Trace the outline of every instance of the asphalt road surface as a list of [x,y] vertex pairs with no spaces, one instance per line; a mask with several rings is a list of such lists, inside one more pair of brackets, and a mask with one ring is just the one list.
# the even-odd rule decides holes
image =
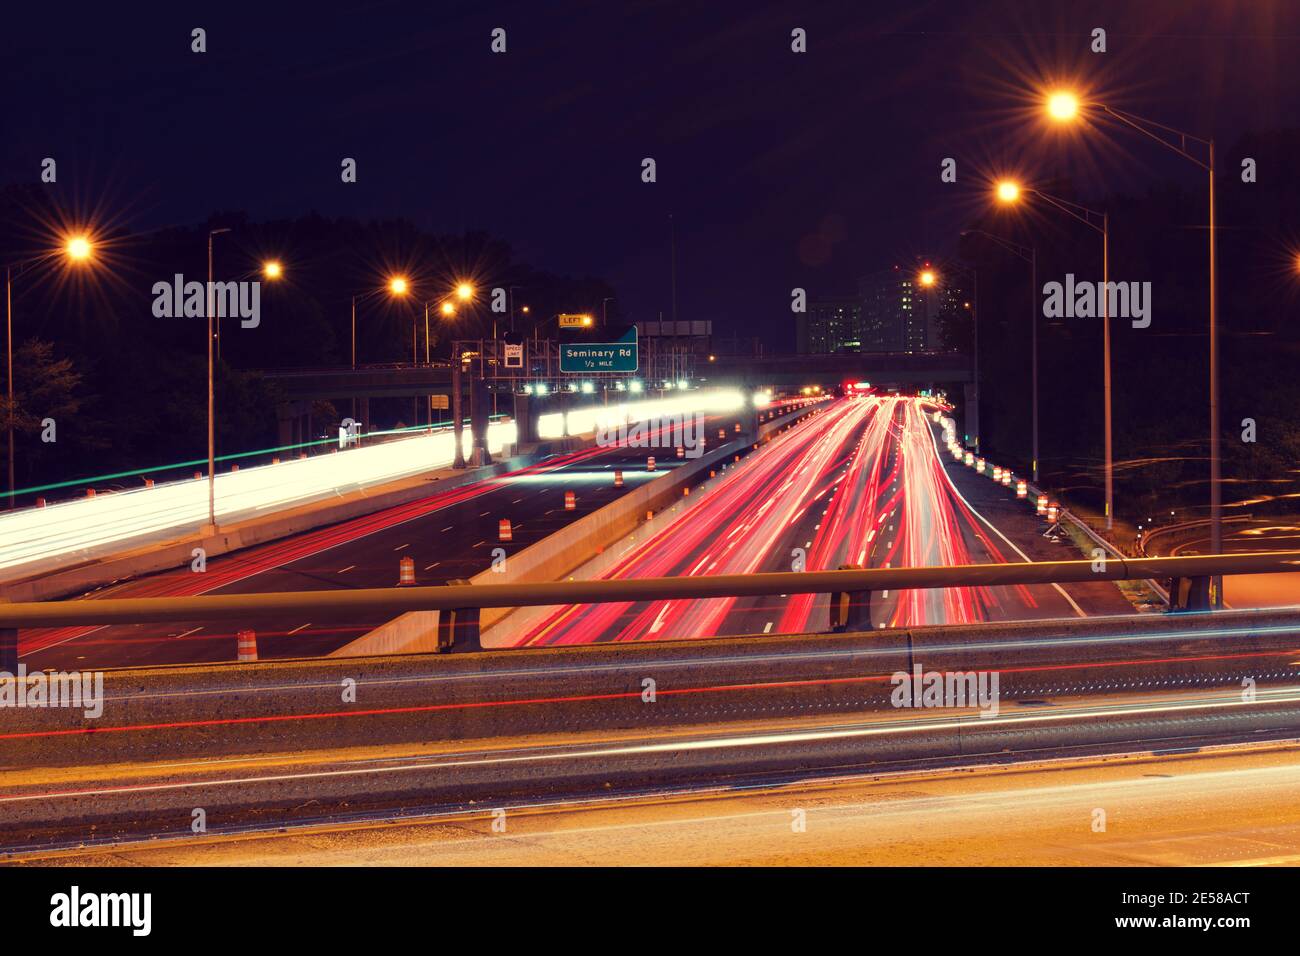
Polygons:
[[[917,399],[874,396],[840,401],[799,428],[780,434],[692,508],[685,518],[637,546],[598,576],[612,578],[707,575],[777,571],[834,569],[842,566],[913,567],[1082,557],[1042,538],[1043,522],[1014,491],[944,458],[932,417],[935,407]],[[830,626],[828,598],[822,594],[789,597],[663,601],[556,608],[546,613],[528,612],[511,635],[509,624],[492,635],[491,644],[541,645],[698,638],[707,636],[822,631]],[[1132,604],[1110,583],[918,590],[872,595],[870,626],[890,627],[1072,617],[1133,612]]]
[[[521,470],[210,561],[202,574],[186,568],[141,578],[96,591],[91,597],[151,597],[374,588],[397,585],[401,557],[414,559],[416,584],[429,585],[472,576],[490,567],[494,548],[513,554],[681,463],[671,448],[594,448],[550,459]],[[326,655],[384,622],[387,618],[363,615],[319,620],[249,619],[234,627],[228,622],[26,629],[20,633],[20,659],[31,670],[231,661],[236,656],[236,629],[255,630],[260,659]],[[709,418],[707,440],[717,442],[717,427],[733,437],[734,417]],[[512,541],[499,540],[499,521],[505,517],[512,522]],[[576,492],[575,510],[565,509],[565,491]],[[657,457],[656,472],[646,471],[647,454]],[[614,471],[623,471],[624,487],[614,488]]]

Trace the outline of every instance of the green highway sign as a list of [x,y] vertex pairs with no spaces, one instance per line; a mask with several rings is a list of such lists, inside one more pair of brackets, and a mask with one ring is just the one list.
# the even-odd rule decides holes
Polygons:
[[560,370],[565,373],[588,374],[603,372],[635,372],[639,365],[637,330],[633,325],[618,341],[601,343],[576,341],[560,343]]

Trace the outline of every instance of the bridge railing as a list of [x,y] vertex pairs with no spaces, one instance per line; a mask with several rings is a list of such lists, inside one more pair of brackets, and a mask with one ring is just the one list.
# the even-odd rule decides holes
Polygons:
[[440,611],[439,647],[446,650],[457,644],[478,645],[478,617],[480,609],[741,597],[756,597],[814,593],[831,595],[831,624],[841,630],[870,627],[870,595],[875,591],[967,587],[986,587],[1152,579],[1169,581],[1172,611],[1211,610],[1211,583],[1217,576],[1300,571],[1300,550],[1245,554],[1155,558],[1110,557],[1105,559],[909,568],[857,569],[708,576],[472,585],[462,581],[436,586],[327,591],[0,604],[0,670],[16,673],[19,628],[226,620],[339,612],[398,615],[418,611]]

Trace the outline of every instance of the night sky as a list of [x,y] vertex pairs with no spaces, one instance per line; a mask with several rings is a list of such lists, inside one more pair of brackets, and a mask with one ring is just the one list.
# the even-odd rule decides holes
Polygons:
[[[322,6],[235,3],[32,5],[7,10],[0,40],[4,79],[0,183],[35,182],[42,157],[58,159],[60,200],[71,207],[134,229],[201,221],[215,211],[244,210],[256,220],[313,212],[332,216],[405,217],[438,232],[484,229],[511,242],[520,258],[562,274],[603,276],[615,285],[625,317],[644,320],[669,310],[669,212],[677,223],[680,318],[716,320],[719,333],[788,330],[791,287],[822,295],[854,290],[856,276],[904,257],[955,253],[958,233],[981,209],[984,179],[1001,171],[1074,178],[1083,197],[1142,191],[1165,180],[1194,184],[1195,169],[1131,137],[1067,141],[1045,130],[1033,110],[1032,91],[1045,80],[1078,77],[1113,104],[1218,138],[1227,148],[1244,130],[1294,125],[1300,113],[1300,2],[1269,0],[982,3],[534,3],[360,3]],[[959,160],[957,185],[940,183],[939,162],[949,155]],[[358,184],[340,183],[341,158],[358,159]],[[1109,53],[1089,53],[1089,32],[1106,28]],[[190,30],[206,28],[208,53],[190,53]],[[506,28],[508,53],[490,52],[490,31]],[[642,158],[658,161],[658,183],[641,183]],[[794,27],[807,29],[808,53],[790,52]]]

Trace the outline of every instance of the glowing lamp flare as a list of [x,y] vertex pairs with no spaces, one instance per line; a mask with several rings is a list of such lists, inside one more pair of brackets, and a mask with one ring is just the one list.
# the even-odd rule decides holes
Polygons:
[[1050,117],[1060,123],[1074,119],[1078,114],[1079,104],[1077,96],[1067,91],[1058,91],[1049,95],[1046,106]]
[[398,276],[391,279],[389,283],[389,289],[392,294],[397,295],[405,295],[409,290],[409,285],[407,280],[403,277]]
[[1010,181],[1002,181],[997,185],[996,194],[999,201],[1006,203],[1014,202],[1019,199],[1021,190],[1017,183]]
[[69,237],[66,242],[64,251],[68,258],[77,261],[84,261],[92,255],[93,247],[89,239],[83,235]]

